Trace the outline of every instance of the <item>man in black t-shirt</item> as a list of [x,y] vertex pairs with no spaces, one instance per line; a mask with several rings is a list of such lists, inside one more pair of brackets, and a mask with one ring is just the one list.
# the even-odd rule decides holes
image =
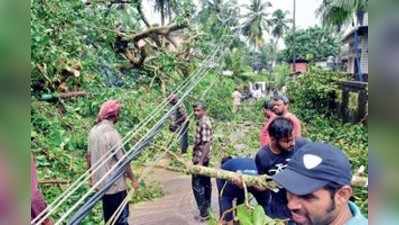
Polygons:
[[[288,162],[295,151],[310,142],[308,140],[301,138],[294,138],[293,133],[293,124],[291,120],[283,117],[278,117],[269,124],[268,131],[270,135],[270,144],[264,146],[256,153],[255,162],[259,175],[266,174],[272,176],[280,172],[286,168]],[[267,215],[273,218],[287,219],[291,217],[290,211],[288,210],[287,205],[286,193],[285,189],[280,189],[277,193],[270,191],[269,197],[265,209]]]

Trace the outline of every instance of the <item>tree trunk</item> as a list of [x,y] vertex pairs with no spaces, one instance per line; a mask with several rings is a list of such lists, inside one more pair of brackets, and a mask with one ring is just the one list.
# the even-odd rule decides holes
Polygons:
[[274,68],[276,66],[277,62],[277,47],[279,39],[279,38],[280,37],[276,38],[276,40],[274,44],[273,55],[272,60],[273,58],[272,64],[272,68]]
[[278,187],[276,183],[272,181],[270,177],[266,175],[256,176],[246,175],[233,172],[225,170],[202,166],[189,164],[185,164],[185,168],[168,167],[160,166],[158,167],[177,172],[182,172],[193,175],[200,175],[209,177],[214,178],[232,181],[240,180],[244,182],[247,187],[259,187],[275,191],[277,191]]
[[60,93],[59,96],[61,98],[69,98],[76,97],[85,96],[88,94],[84,91],[76,91],[72,92]]
[[[207,176],[208,177],[222,179],[230,181],[239,180],[241,179],[246,185],[248,187],[259,187],[271,190],[277,190],[278,186],[271,178],[270,176],[266,175],[262,175],[254,176],[241,174],[225,170],[208,167],[201,166],[185,163],[185,168],[167,167],[159,166],[162,168],[173,171],[178,172],[183,172],[188,174],[197,175]],[[352,179],[352,186],[361,187],[366,187],[368,184],[368,178],[355,174]]]
[[142,20],[147,27],[148,27],[152,26],[150,25],[142,10],[142,4],[141,0],[136,0],[136,9],[137,9]]
[[160,13],[161,11],[161,25],[164,26],[165,24],[165,14],[164,9],[161,9]]
[[167,35],[171,32],[182,29],[188,27],[188,25],[187,23],[179,24],[173,23],[171,24],[166,26],[156,27],[152,27],[146,30],[136,34],[130,36],[125,34],[119,34],[123,36],[123,40],[131,40],[135,42],[136,42],[144,38],[150,37],[152,34],[159,35],[163,35],[163,36]]

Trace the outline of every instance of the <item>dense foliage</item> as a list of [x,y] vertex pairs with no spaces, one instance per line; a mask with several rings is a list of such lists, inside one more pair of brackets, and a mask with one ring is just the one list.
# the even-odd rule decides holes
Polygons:
[[304,30],[300,30],[293,33],[291,32],[286,35],[284,39],[286,48],[280,55],[280,60],[287,62],[292,60],[293,54],[293,50],[295,49],[296,58],[300,59],[304,59],[308,60],[312,62],[318,61],[322,61],[326,60],[330,56],[337,56],[339,52],[339,40],[330,30],[326,28],[317,27],[313,27]]
[[353,16],[356,15],[358,22],[362,23],[362,19],[364,18],[364,14],[368,11],[368,0],[324,0],[315,13],[321,18],[323,25],[332,26],[336,26],[340,30],[343,26],[348,24],[352,22],[353,24]]
[[269,14],[266,10],[273,5],[268,1],[256,0],[251,0],[249,4],[245,6],[249,12],[243,16],[246,20],[242,29],[244,35],[248,37],[250,42],[255,48],[259,48],[264,42],[264,33],[269,30],[269,23],[270,23],[268,18]]
[[339,92],[339,85],[338,81],[345,79],[344,74],[312,68],[310,71],[292,80],[288,84],[288,93],[290,97],[292,102],[296,105],[302,108],[309,110],[314,110],[319,113],[326,114],[330,113],[329,110],[329,104],[331,100],[332,94]]

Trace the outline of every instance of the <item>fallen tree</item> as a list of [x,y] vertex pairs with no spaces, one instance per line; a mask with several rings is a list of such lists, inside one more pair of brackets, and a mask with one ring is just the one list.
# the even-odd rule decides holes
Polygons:
[[[142,66],[149,55],[148,49],[143,46],[147,44],[149,39],[156,44],[156,46],[148,45],[159,50],[164,47],[164,40],[169,41],[174,47],[178,47],[174,40],[170,36],[170,34],[175,31],[183,29],[188,27],[188,22],[178,24],[174,23],[164,26],[150,26],[145,30],[137,33],[129,34],[125,33],[120,27],[115,31],[117,35],[116,40],[114,45],[118,46],[117,51],[123,55],[130,63],[134,68],[138,68]],[[132,41],[134,48],[129,48],[127,43]]]
[[188,27],[188,23],[182,23],[180,24],[174,23],[164,26],[157,26],[151,27],[144,31],[137,33],[128,35],[130,34],[119,33],[123,38],[123,40],[136,42],[142,39],[149,37],[154,34],[159,35],[166,36],[170,34],[171,32],[179,30]]
[[[172,152],[168,151],[167,153],[177,160],[177,161],[185,166],[181,168],[166,166],[159,166],[161,167],[170,170],[178,172],[183,172],[187,174],[205,176],[215,178],[222,179],[234,182],[234,181],[241,180],[245,186],[250,187],[255,187],[264,189],[268,189],[274,191],[278,191],[278,184],[273,181],[271,177],[267,175],[263,175],[255,176],[242,174],[225,170],[214,168],[195,165],[186,161]],[[361,175],[364,173],[364,167],[362,167],[357,170],[352,179],[352,186],[357,187],[368,187],[368,178]]]

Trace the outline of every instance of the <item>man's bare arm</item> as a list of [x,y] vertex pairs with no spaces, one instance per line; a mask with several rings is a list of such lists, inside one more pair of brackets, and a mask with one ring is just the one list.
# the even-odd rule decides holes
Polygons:
[[130,165],[129,164],[126,168],[126,175],[131,181],[132,185],[134,189],[138,189],[139,188],[139,184],[137,179],[135,178],[132,170]]
[[[89,152],[87,152],[85,156],[88,168],[89,175],[90,174],[91,174],[91,153]],[[92,186],[94,186],[93,178],[92,177],[93,175],[90,175],[90,184]]]
[[87,152],[85,156],[88,167],[88,170],[90,170],[91,166],[91,156],[90,152]]

